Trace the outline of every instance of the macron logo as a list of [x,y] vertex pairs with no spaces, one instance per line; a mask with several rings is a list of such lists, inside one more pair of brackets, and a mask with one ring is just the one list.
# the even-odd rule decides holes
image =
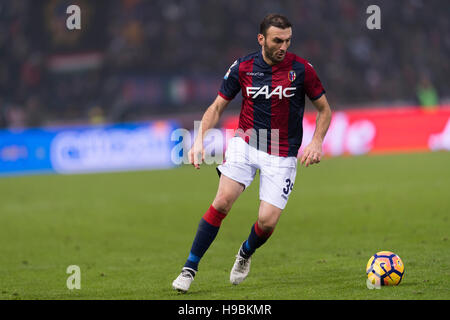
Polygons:
[[[264,98],[269,99],[273,96],[278,96],[279,99],[282,99],[283,97],[287,98],[291,97],[295,95],[295,93],[296,87],[287,87],[283,89],[282,85],[275,87],[275,89],[271,92],[269,92],[269,87],[270,86],[266,85],[262,87],[246,87],[247,96],[252,97],[250,98],[254,99],[260,95],[266,97]],[[294,93],[289,93],[293,91]]]

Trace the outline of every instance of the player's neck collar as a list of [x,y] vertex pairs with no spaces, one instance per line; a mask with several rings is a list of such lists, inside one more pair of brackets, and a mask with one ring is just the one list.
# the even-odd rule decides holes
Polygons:
[[260,59],[262,64],[266,67],[271,68],[276,67],[281,65],[285,62],[286,58],[286,55],[285,58],[283,60],[278,63],[272,65],[268,64],[264,58],[263,54],[262,49],[259,51],[258,52],[258,58]]

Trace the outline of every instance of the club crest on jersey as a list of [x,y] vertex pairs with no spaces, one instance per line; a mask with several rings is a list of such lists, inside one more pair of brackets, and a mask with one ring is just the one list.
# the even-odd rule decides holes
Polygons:
[[288,77],[289,81],[292,82],[296,79],[296,75],[295,71],[291,70],[290,72],[289,70]]

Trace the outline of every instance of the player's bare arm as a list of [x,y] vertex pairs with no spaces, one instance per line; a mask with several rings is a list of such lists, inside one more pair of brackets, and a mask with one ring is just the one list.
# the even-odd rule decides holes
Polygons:
[[322,144],[330,124],[331,120],[331,109],[324,93],[319,99],[312,101],[318,112],[316,120],[316,126],[314,134],[312,139],[310,143],[305,148],[302,155],[301,160],[301,164],[307,167],[311,164],[319,163],[321,159],[322,155]]
[[229,101],[225,99],[218,95],[215,100],[208,108],[205,112],[202,118],[197,136],[192,147],[188,153],[189,161],[196,169],[200,169],[200,165],[204,160],[204,153],[203,142],[204,136],[207,131],[212,128],[217,124],[219,120],[221,115],[229,103]]

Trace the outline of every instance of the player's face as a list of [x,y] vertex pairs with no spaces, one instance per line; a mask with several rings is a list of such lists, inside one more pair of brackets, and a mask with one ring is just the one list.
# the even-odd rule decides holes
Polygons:
[[265,58],[269,60],[272,65],[281,62],[284,58],[289,47],[291,42],[292,33],[292,29],[290,28],[283,29],[272,26],[267,29],[266,36],[259,34],[258,36],[258,40],[263,49],[264,54]]

